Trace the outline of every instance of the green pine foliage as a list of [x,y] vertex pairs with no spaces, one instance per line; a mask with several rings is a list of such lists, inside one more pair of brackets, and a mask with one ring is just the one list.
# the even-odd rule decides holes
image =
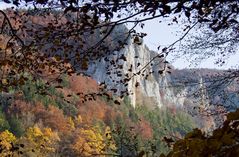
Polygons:
[[183,137],[186,133],[190,131],[194,128],[196,127],[196,125],[191,116],[185,112],[178,110],[174,113],[172,113],[168,108],[164,108],[158,109],[160,108],[155,108],[154,110],[150,110],[146,107],[144,106],[140,106],[136,108],[136,112],[141,115],[143,115],[145,119],[149,121],[153,130],[153,138],[154,151],[159,152],[167,153],[170,150],[165,141],[163,141],[164,137],[169,137],[175,140],[178,138]]
[[[62,141],[58,144],[64,143],[64,147],[70,148],[70,144],[73,140],[77,129],[81,129],[87,126],[97,126],[101,134],[103,134],[106,127],[110,127],[112,130],[112,142],[114,142],[116,147],[115,153],[120,156],[133,156],[131,157],[139,156],[143,154],[149,157],[153,157],[163,153],[167,154],[170,150],[167,144],[164,140],[165,137],[169,137],[176,141],[178,138],[182,138],[185,134],[195,128],[196,126],[191,116],[181,110],[177,109],[173,111],[167,108],[160,108],[150,109],[145,106],[139,106],[135,108],[131,105],[129,97],[125,97],[120,103],[120,105],[115,105],[114,100],[118,98],[114,96],[112,100],[108,100],[105,96],[99,96],[99,100],[102,102],[101,107],[95,108],[92,106],[83,111],[86,112],[90,112],[84,115],[83,119],[88,119],[86,122],[76,122],[76,117],[79,115],[81,108],[76,105],[80,103],[79,98],[75,93],[71,93],[71,98],[66,101],[67,96],[52,86],[47,87],[44,80],[33,81],[30,79],[16,89],[11,89],[11,94],[18,93],[22,93],[20,100],[28,104],[37,106],[40,102],[44,107],[39,109],[45,112],[45,114],[34,115],[34,113],[26,113],[25,116],[25,121],[28,115],[33,116],[28,119],[32,121],[28,125],[34,124],[34,117],[40,116],[43,118],[49,108],[53,106],[60,110],[58,112],[55,108],[56,118],[54,113],[48,115],[50,119],[44,119],[44,124],[38,121],[38,125],[42,128],[48,127],[53,129],[56,128],[71,132],[67,135],[58,130],[57,133],[59,134]],[[7,114],[8,109],[11,105],[12,99],[6,100],[6,97],[1,96],[2,98],[1,102],[2,106],[0,109],[0,132],[8,130],[20,139],[25,133],[28,128],[34,126],[23,126],[24,120],[14,115]],[[63,90],[69,88],[70,88],[67,76],[63,78]],[[101,115],[102,119],[96,119],[92,113]],[[63,120],[56,123],[52,121],[55,117],[56,119],[60,118]],[[66,128],[62,128],[57,124],[63,122]],[[71,153],[62,151],[62,154],[74,154],[73,149]],[[62,117],[60,113],[62,111],[65,115]],[[28,112],[33,112],[33,110],[28,110]],[[43,125],[47,123],[47,127]],[[91,110],[95,112],[90,113]],[[92,121],[88,122],[90,118]],[[53,149],[60,149],[56,147]]]
[[2,110],[2,109],[1,107],[0,114],[0,132],[7,130],[11,129],[10,128],[10,126],[6,118],[5,114]]
[[[77,98],[76,95],[73,95],[73,98],[71,102],[70,103],[64,100],[64,96],[61,92],[57,91],[55,87],[53,86],[48,86],[48,88],[43,80],[32,81],[30,78],[26,83],[18,88],[17,91],[22,91],[23,93],[23,99],[27,101],[27,102],[34,103],[41,102],[44,106],[48,107],[50,105],[56,106],[57,107],[63,110],[63,111],[66,115],[75,116],[77,115],[77,110],[75,106],[73,104],[77,102]],[[65,85],[65,87],[69,86],[69,82],[67,82],[67,78],[65,77],[63,77],[63,88]]]
[[14,117],[10,117],[10,120],[9,118],[8,122],[10,126],[9,131],[10,129],[10,133],[11,131],[15,136],[20,137],[24,134],[25,130],[24,131],[24,126],[22,126],[22,124],[20,120],[18,118]]

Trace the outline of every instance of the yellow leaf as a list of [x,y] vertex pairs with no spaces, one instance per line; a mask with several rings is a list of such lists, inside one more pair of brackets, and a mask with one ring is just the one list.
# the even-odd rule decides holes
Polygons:
[[3,85],[7,85],[8,84],[8,80],[6,79],[2,79],[2,83]]

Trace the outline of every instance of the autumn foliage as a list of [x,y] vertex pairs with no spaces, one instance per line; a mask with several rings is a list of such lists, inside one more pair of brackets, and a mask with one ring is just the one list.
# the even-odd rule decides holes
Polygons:
[[212,135],[205,135],[201,130],[197,129],[195,129],[191,132],[186,135],[184,139],[178,140],[173,146],[173,150],[166,156],[169,157],[192,157],[190,156],[199,157],[209,156],[226,157],[234,157],[238,156],[239,152],[239,147],[238,143],[239,139],[239,122],[238,124],[239,116],[239,110],[234,111],[236,112],[232,112],[227,115],[227,119],[220,128],[217,129],[212,132]]
[[2,97],[4,100],[1,119],[3,123],[2,128],[4,130],[1,134],[2,139],[1,144],[3,154],[9,154],[47,156],[60,155],[68,157],[77,156],[136,156],[143,153],[151,156],[160,152],[162,148],[153,146],[157,144],[155,139],[160,140],[160,144],[164,144],[161,140],[165,134],[159,134],[162,130],[155,131],[154,128],[157,122],[154,118],[147,117],[147,114],[151,115],[153,112],[149,110],[145,110],[144,114],[139,110],[133,108],[127,98],[119,99],[121,105],[116,105],[112,99],[108,99],[107,95],[94,95],[94,99],[87,99],[81,96],[99,92],[100,88],[95,81],[88,77],[79,76],[65,77],[64,88],[49,88],[49,95],[45,95],[37,92],[37,88],[44,88],[44,80],[35,82],[27,81],[26,84],[13,91],[11,95]]

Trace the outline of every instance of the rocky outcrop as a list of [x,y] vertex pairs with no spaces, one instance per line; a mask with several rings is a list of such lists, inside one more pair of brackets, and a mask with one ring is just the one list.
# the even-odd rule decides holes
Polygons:
[[87,73],[100,83],[104,82],[107,86],[108,89],[117,89],[117,95],[125,92],[126,90],[129,94],[130,99],[133,106],[140,105],[156,106],[161,107],[164,105],[175,105],[179,106],[182,105],[181,101],[175,97],[173,89],[169,87],[170,75],[164,72],[168,69],[166,69],[161,74],[162,69],[166,68],[164,59],[159,57],[154,60],[145,68],[142,68],[146,65],[157,55],[157,53],[148,49],[146,45],[138,45],[130,41],[129,41],[127,46],[121,50],[113,53],[107,57],[111,60],[106,62],[104,58],[100,60],[94,64],[90,64],[89,68]]
[[[108,89],[113,91],[120,96],[123,92],[128,92],[131,103],[135,108],[138,105],[144,105],[152,108],[166,106],[180,108],[191,114],[200,128],[206,132],[215,129],[223,121],[224,116],[219,113],[224,110],[226,106],[216,106],[228,103],[220,101],[223,99],[220,94],[223,91],[228,94],[229,101],[234,100],[235,104],[239,104],[239,97],[231,99],[232,92],[227,92],[227,87],[222,86],[214,88],[211,88],[215,84],[206,83],[211,79],[218,78],[219,74],[223,76],[223,71],[206,69],[178,70],[174,69],[169,65],[171,68],[168,70],[164,59],[159,57],[150,62],[158,53],[150,50],[144,44],[138,45],[129,40],[127,46],[119,51],[116,51],[106,57],[94,63],[89,65],[87,73],[100,83],[106,84]],[[149,63],[151,63],[142,70],[143,67]],[[171,74],[166,72],[170,70]],[[162,69],[164,70],[162,74]],[[216,91],[211,91],[213,89]]]

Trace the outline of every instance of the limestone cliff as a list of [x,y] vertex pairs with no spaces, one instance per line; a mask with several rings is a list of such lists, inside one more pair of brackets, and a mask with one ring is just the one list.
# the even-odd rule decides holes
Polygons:
[[[137,105],[145,105],[162,107],[164,105],[175,105],[180,106],[183,104],[180,100],[175,97],[174,92],[172,88],[168,88],[170,80],[170,75],[166,73],[159,73],[165,66],[163,58],[157,58],[151,62],[152,63],[139,73],[138,73],[151,59],[157,55],[157,53],[148,49],[146,45],[138,45],[130,41],[129,41],[127,46],[119,51],[115,52],[108,56],[108,57],[122,67],[116,66],[109,61],[102,59],[95,63],[90,65],[88,70],[88,74],[90,75],[100,83],[105,82],[109,89],[117,89],[117,93],[119,94],[123,91],[128,91],[131,102],[134,107]],[[129,81],[124,82],[123,80],[129,78]]]
[[[90,64],[87,73],[100,83],[105,83],[108,89],[113,89],[116,94],[120,95],[126,91],[129,93],[129,97],[133,106],[141,105],[145,105],[152,108],[165,106],[170,107],[174,107],[183,109],[191,114],[194,118],[199,127],[206,131],[215,129],[220,124],[224,117],[220,115],[213,115],[213,112],[224,110],[224,106],[216,106],[220,102],[213,103],[219,96],[222,100],[220,93],[221,91],[225,91],[226,87],[217,87],[213,94],[210,90],[212,84],[204,83],[216,76],[218,72],[221,76],[222,71],[206,69],[179,70],[173,69],[170,64],[170,69],[165,68],[165,60],[159,57],[152,61],[144,70],[140,71],[149,61],[157,55],[158,52],[150,51],[145,44],[138,45],[129,40],[127,45],[119,51],[116,51],[104,58],[99,60],[93,64]],[[228,101],[234,100],[238,105],[239,100],[238,96]],[[165,71],[171,70],[170,74]],[[160,70],[165,69],[163,73]],[[231,94],[226,91],[227,94]]]

